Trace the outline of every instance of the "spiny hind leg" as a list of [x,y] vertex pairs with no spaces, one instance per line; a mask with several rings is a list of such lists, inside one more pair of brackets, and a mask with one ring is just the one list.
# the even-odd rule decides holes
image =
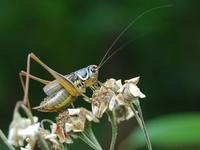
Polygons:
[[[31,107],[30,102],[28,97],[29,85],[29,80],[30,78],[37,81],[43,83],[43,84],[47,84],[51,81],[49,81],[42,79],[39,78],[30,74],[30,58],[29,54],[27,60],[27,64],[26,73],[25,71],[21,71],[19,74],[20,81],[24,92],[23,104],[24,103],[31,111]],[[26,78],[24,82],[23,76],[27,77]]]
[[23,79],[20,73],[19,74],[20,80],[23,88],[24,94],[23,100],[23,104],[27,106],[31,112],[31,107],[30,102],[28,97],[29,85],[29,76],[28,76],[30,73],[30,60],[31,59],[27,58],[27,62],[26,71],[27,73],[25,81]]
[[[26,72],[23,71],[19,73],[20,80],[24,91],[24,96],[23,101],[24,105],[26,105],[30,110],[31,112],[31,108],[30,103],[28,96],[29,86],[29,80],[30,78],[34,79],[38,81],[40,81],[44,83],[46,82],[47,83],[45,80],[38,78],[34,76],[30,75],[30,61],[31,55],[28,55],[27,59],[27,63]],[[27,77],[26,78],[24,82],[23,76]]]
[[[30,102],[28,97],[28,93],[29,81],[28,76],[26,76],[26,80],[24,82],[24,80],[21,73],[19,73],[19,76],[21,84],[23,89],[24,95],[23,100],[23,104],[27,106],[31,112],[31,107]],[[29,63],[27,60],[27,69],[29,72],[29,65],[28,67]]]
[[[19,74],[20,78],[20,80],[23,80],[23,76],[29,76],[30,79],[31,77],[31,79],[39,82],[45,85],[49,83],[50,81],[51,83],[51,81],[43,79],[40,78],[33,75],[29,74],[26,72],[22,70]],[[22,84],[22,86],[23,86],[23,85]]]
[[[31,53],[28,56],[28,60],[27,60],[29,63],[30,65],[30,59],[32,59],[39,64],[53,76],[67,91],[73,96],[79,96],[80,94],[79,92],[73,83],[64,76],[55,71],[49,67],[38,58],[35,54]],[[29,72],[28,71],[31,71],[29,70],[27,70],[27,72],[29,75]]]

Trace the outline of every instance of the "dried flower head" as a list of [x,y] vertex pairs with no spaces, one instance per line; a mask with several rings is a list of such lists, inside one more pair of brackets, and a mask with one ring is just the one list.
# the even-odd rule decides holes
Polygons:
[[59,114],[59,115],[56,119],[57,128],[56,129],[56,133],[58,136],[62,144],[64,142],[68,143],[72,143],[73,142],[71,137],[75,137],[76,133],[79,133],[84,131],[86,126],[86,123],[92,121],[97,122],[99,121],[91,112],[84,108],[76,108],[72,109],[68,109]]
[[98,118],[102,117],[103,113],[107,111],[112,111],[116,117],[117,119],[118,124],[120,121],[127,120],[134,116],[134,114],[130,106],[133,100],[140,98],[144,98],[145,96],[139,89],[136,84],[139,82],[139,77],[138,77],[128,80],[127,79],[123,85],[122,86],[121,80],[110,79],[101,85],[101,87],[95,90],[92,96],[92,111],[94,115]]
[[113,112],[116,118],[117,123],[120,123],[122,121],[128,120],[133,117],[134,117],[134,114],[131,108],[126,105],[121,105],[117,107],[113,110]]
[[137,77],[127,80],[125,80],[125,84],[119,89],[118,93],[121,93],[123,96],[125,100],[132,100],[140,98],[144,98],[146,97],[140,90],[137,85],[137,84],[139,81],[139,77]]
[[22,117],[18,111],[15,111],[14,114],[13,120],[10,125],[9,129],[8,138],[8,142],[13,145],[16,146],[23,146],[24,144],[25,139],[30,136],[35,136],[37,134],[39,127],[38,119],[37,117],[33,117],[33,123],[30,118],[28,118]]
[[102,85],[99,89],[95,90],[92,96],[92,111],[94,115],[98,118],[101,118],[105,111],[109,110],[107,109],[112,109],[115,102],[116,101],[112,101],[112,99],[115,95],[114,91],[103,86]]
[[[51,125],[50,130],[50,131],[44,128],[43,122],[44,120],[40,123],[41,127],[38,128],[37,132],[38,133],[34,135],[36,136],[30,136],[26,138],[27,145],[23,148],[22,146],[21,148],[22,150],[26,150],[41,149],[44,147],[48,147],[48,149],[57,150],[61,150],[62,148],[62,146],[58,139],[56,133],[55,135],[56,124],[49,120],[47,121],[53,124]],[[46,118],[45,120],[47,120]]]

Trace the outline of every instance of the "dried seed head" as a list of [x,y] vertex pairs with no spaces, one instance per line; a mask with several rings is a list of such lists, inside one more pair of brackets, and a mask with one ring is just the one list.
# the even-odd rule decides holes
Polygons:
[[[36,134],[34,134],[27,136],[26,140],[27,144],[24,148],[22,146],[21,149],[26,150],[31,150],[40,148],[41,150],[41,144],[43,139],[43,143],[44,141],[50,150],[51,149],[61,150],[61,146],[59,141],[58,140],[57,135],[55,133],[55,128],[56,124],[54,122],[51,127],[51,131],[47,130],[43,128],[43,124],[42,126],[41,124],[42,128],[40,127],[40,123],[38,123],[34,125],[38,125],[37,127],[39,128],[35,129],[32,130],[36,130]],[[30,125],[29,127],[31,127]]]
[[60,150],[61,148],[60,142],[59,142],[57,138],[57,134],[55,134],[54,127],[55,129],[56,125],[54,122],[51,129],[51,132],[50,132],[47,130],[43,128],[40,128],[40,134],[41,138],[43,138],[45,140],[48,145],[50,149]]
[[144,98],[145,96],[136,85],[139,81],[139,77],[138,77],[128,80],[127,79],[123,85],[122,86],[121,80],[110,79],[105,82],[100,88],[95,90],[92,96],[92,111],[94,115],[98,118],[102,117],[103,113],[107,111],[113,111],[117,119],[118,123],[123,120],[127,120],[134,116],[134,114],[130,106],[130,102],[131,104],[133,100],[135,100],[139,98]]
[[139,77],[132,78],[128,80],[123,81],[126,83],[131,83],[136,85],[139,81],[140,77],[138,76]]
[[77,133],[82,132],[85,130],[85,126],[87,122],[91,122],[92,121],[97,122],[99,121],[91,112],[84,108],[78,108],[74,109],[69,109],[59,114],[59,115],[56,119],[57,128],[56,131],[61,142],[72,143],[72,139],[71,137]]
[[131,108],[127,105],[121,105],[117,107],[113,110],[113,112],[117,120],[117,123],[120,123],[122,121],[128,120],[134,116],[134,114]]
[[73,143],[73,142],[69,134],[67,133],[72,130],[70,130],[66,132],[65,131],[65,121],[66,123],[69,119],[69,116],[68,111],[63,111],[65,112],[60,113],[58,117],[56,119],[56,125],[57,125],[55,133],[57,134],[61,143],[65,143],[63,142],[69,143]]
[[117,80],[112,78],[108,80],[104,83],[104,85],[105,87],[110,88],[113,92],[117,92],[122,86],[121,80]]
[[136,84],[139,82],[139,77],[135,77],[137,78],[133,78],[129,80],[126,80],[124,85],[118,90],[118,93],[121,93],[123,95],[124,99],[128,101],[132,101],[132,100],[140,98],[144,98],[146,97],[140,90]]
[[[115,95],[114,91],[110,89],[103,86],[102,85],[99,89],[95,90],[92,96],[92,111],[94,115],[98,118],[101,118],[103,114],[103,113],[110,107],[108,106],[113,107],[114,104],[113,101],[111,102],[112,97]],[[110,85],[108,86],[111,88],[113,88]],[[108,83],[107,81],[106,83]]]

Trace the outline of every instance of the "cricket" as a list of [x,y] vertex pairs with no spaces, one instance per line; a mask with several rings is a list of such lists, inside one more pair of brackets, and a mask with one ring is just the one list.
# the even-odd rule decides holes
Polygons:
[[[98,83],[98,79],[99,69],[117,52],[123,48],[126,44],[114,51],[111,55],[107,57],[107,56],[114,46],[118,41],[125,33],[135,22],[146,14],[154,10],[156,10],[162,8],[172,6],[170,5],[165,5],[161,6],[155,7],[144,12],[139,15],[124,28],[113,42],[106,52],[99,65],[91,65],[68,74],[69,75],[63,75],[59,73],[52,69],[41,60],[33,53],[30,53],[27,58],[27,71],[21,71],[19,74],[22,85],[25,92],[25,98],[27,98],[28,92],[29,78],[30,78],[39,82],[45,85],[43,89],[45,93],[47,96],[44,100],[39,106],[32,108],[44,112],[55,112],[59,111],[68,106],[77,98],[75,97],[82,95],[87,101],[88,97],[84,94],[86,92],[86,88],[90,87],[91,89],[95,89],[95,84]],[[40,65],[47,71],[56,79],[52,81],[45,80],[30,74],[30,63],[31,59],[38,63]],[[23,76],[26,76],[26,86],[24,85]],[[27,104],[27,100],[25,105],[29,105],[31,104]]]
[[[20,79],[24,92],[24,100],[23,98],[24,103],[30,110],[35,109],[42,112],[60,112],[71,105],[73,106],[73,102],[77,99],[78,96],[83,96],[87,102],[91,102],[91,99],[85,94],[87,87],[94,91],[103,84],[98,80],[99,72],[100,68],[117,52],[123,48],[124,46],[121,47],[112,52],[108,57],[109,52],[110,53],[114,46],[118,41],[135,22],[143,16],[151,11],[166,7],[171,7],[168,5],[163,6],[155,7],[146,11],[139,15],[124,28],[110,46],[103,57],[98,65],[90,65],[70,73],[66,75],[61,74],[51,68],[40,59],[33,53],[28,54],[27,61],[27,66],[26,71],[21,71],[19,74]],[[47,97],[40,103],[40,105],[32,108],[30,104],[28,96],[29,84],[29,79],[37,81],[44,85],[43,90]],[[53,81],[46,80],[35,76],[30,73],[30,65],[31,59],[37,63],[45,69],[54,79]],[[144,122],[141,110],[140,105],[135,105],[137,109],[133,110],[137,120],[145,136],[149,150],[152,150],[151,144],[147,132]],[[26,77],[25,82],[23,77]]]

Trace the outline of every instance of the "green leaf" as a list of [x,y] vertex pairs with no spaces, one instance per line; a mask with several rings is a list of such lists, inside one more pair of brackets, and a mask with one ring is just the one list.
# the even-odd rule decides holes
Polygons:
[[0,150],[15,150],[15,148],[9,144],[6,137],[0,129]]
[[[150,137],[153,147],[165,148],[176,147],[195,146],[200,147],[200,113],[184,113],[180,114],[175,114],[162,117],[158,118],[155,119],[146,123],[149,133]],[[140,147],[145,146],[145,140],[141,133],[140,129],[138,128],[132,132],[128,138],[124,140],[120,147],[120,149],[126,147],[127,150],[130,149],[136,149]]]

